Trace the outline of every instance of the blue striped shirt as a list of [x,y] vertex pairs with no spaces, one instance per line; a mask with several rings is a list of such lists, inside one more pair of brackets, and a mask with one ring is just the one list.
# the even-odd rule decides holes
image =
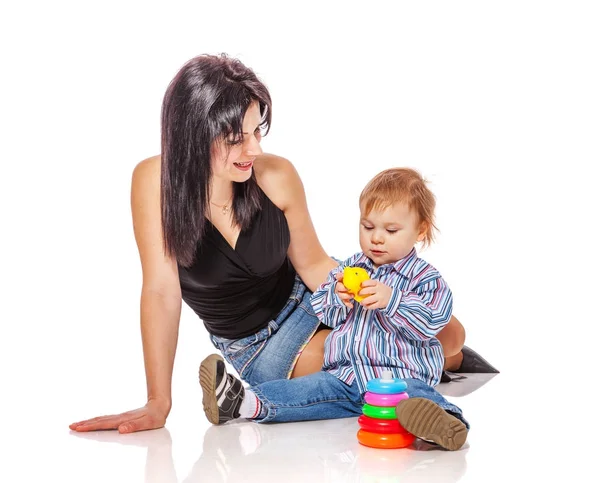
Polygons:
[[[391,370],[396,378],[417,378],[432,386],[439,384],[444,362],[442,346],[435,336],[450,320],[452,312],[452,292],[436,269],[418,257],[415,248],[401,260],[375,268],[371,260],[361,252],[354,255],[330,272],[327,280],[312,294],[311,303],[316,314],[322,323],[334,329],[325,341],[325,355],[323,369],[350,385],[357,378],[361,392],[365,392],[367,381],[381,376],[384,370]],[[393,288],[387,308],[368,310],[355,301],[352,309],[345,306],[335,292],[335,274],[350,265],[365,268],[371,277]]]

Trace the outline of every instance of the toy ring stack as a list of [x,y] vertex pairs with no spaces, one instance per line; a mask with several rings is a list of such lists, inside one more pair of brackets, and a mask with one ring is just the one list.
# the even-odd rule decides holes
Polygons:
[[400,424],[396,418],[395,407],[401,401],[409,397],[405,391],[407,387],[406,382],[401,379],[393,378],[391,371],[384,371],[381,378],[368,381],[365,397],[366,404],[363,405],[363,414],[358,419],[360,429],[357,434],[358,441],[363,445],[376,448],[405,448],[414,442],[415,436],[406,431]]

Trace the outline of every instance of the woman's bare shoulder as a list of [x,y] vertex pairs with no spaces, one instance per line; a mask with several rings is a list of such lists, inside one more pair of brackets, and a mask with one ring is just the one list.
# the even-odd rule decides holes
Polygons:
[[153,218],[160,215],[160,191],[161,165],[160,156],[154,156],[145,159],[137,163],[133,170],[131,182],[131,202],[133,211],[134,219],[139,217],[140,213],[150,214]]
[[145,180],[160,179],[161,159],[161,155],[156,155],[145,159],[137,163],[133,171],[133,176],[135,180],[136,178]]
[[264,153],[255,160],[254,167],[258,183],[261,188],[274,204],[284,211],[290,203],[297,192],[294,188],[301,185],[300,178],[293,164],[286,158],[272,154]]
[[290,163],[286,158],[270,153],[263,153],[256,157],[255,163],[255,167],[260,170],[271,168],[276,168],[283,163]]

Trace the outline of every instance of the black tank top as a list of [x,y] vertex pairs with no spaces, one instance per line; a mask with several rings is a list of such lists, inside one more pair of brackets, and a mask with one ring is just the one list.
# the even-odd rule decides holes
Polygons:
[[218,230],[208,221],[205,235],[197,247],[195,261],[191,267],[178,267],[183,300],[202,320],[209,333],[231,339],[246,337],[265,327],[282,309],[289,298],[295,279],[295,271],[287,255],[290,239],[290,232],[284,213],[261,191],[261,208],[256,214],[249,228],[240,232],[234,250]]

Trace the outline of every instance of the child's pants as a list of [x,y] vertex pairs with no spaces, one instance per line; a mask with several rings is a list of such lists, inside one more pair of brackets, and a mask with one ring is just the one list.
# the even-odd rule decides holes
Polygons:
[[[254,420],[258,422],[286,422],[343,418],[361,415],[364,401],[358,387],[356,380],[349,386],[328,372],[320,372],[297,378],[276,380],[262,383],[249,388],[263,404],[263,414],[266,409],[266,416]],[[418,379],[406,378],[407,387],[406,391],[410,397],[419,397],[429,399],[451,414],[459,419],[469,428],[468,422],[463,418],[461,409],[450,403],[435,389]]]

